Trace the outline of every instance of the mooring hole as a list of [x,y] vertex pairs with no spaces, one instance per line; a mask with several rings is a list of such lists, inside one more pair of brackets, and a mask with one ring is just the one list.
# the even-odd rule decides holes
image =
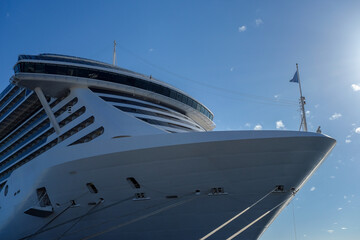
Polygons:
[[87,183],[86,185],[88,188],[90,192],[95,194],[99,192],[98,191],[94,184],[92,183]]
[[140,188],[140,185],[137,180],[133,177],[128,177],[127,180],[131,187],[139,189],[137,188]]

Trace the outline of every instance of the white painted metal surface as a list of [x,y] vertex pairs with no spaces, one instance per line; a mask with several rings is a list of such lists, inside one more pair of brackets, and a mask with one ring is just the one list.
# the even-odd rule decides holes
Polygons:
[[[17,84],[30,88],[41,87],[45,94],[56,97],[70,90],[69,95],[53,108],[54,113],[73,99],[78,99],[70,111],[66,111],[54,117],[57,122],[65,121],[75,112],[85,107],[84,112],[67,124],[61,124],[60,131],[65,134],[77,129],[76,133],[60,138],[56,145],[15,170],[3,182],[6,186],[0,192],[0,239],[147,239],[199,239],[207,235],[209,239],[223,239],[235,237],[239,239],[257,239],[266,227],[320,165],[335,144],[335,140],[322,134],[290,131],[240,131],[206,132],[215,126],[211,120],[195,110],[175,100],[122,85],[91,79],[41,74],[19,73],[14,78]],[[185,112],[182,119],[189,124],[196,123],[205,129],[183,131],[171,134],[168,127],[157,126],[141,120],[141,113],[132,114],[119,110],[113,103],[105,101],[87,87],[95,87],[138,95],[159,102],[164,102]],[[45,188],[50,201],[53,213],[46,217],[34,216],[23,212],[39,204],[38,188]],[[104,129],[102,134],[87,142],[75,143],[101,127]],[[283,189],[270,194],[260,202],[244,212],[249,206],[278,186]],[[76,127],[90,117],[94,118],[91,124],[83,128]],[[45,145],[58,138],[54,132],[46,138]],[[166,115],[176,117],[176,113],[169,111]],[[275,211],[265,214],[279,204]],[[139,104],[146,100],[135,99]],[[156,102],[152,101],[152,107],[156,107]],[[140,109],[150,111],[151,107]],[[208,236],[214,229],[218,230]],[[9,168],[19,163],[15,162]]]

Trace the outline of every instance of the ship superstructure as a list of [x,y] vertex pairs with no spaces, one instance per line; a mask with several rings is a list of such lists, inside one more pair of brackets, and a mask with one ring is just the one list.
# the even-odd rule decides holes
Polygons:
[[[52,54],[19,55],[10,84],[0,95],[0,238],[17,239],[225,239],[231,236],[241,239],[256,239],[319,166],[335,144],[335,140],[321,134],[289,131],[248,131],[214,132],[213,112],[196,100],[178,89],[151,77],[97,61],[75,57]],[[271,211],[238,235],[232,235],[271,209]],[[250,206],[248,210],[224,226],[222,224]]]

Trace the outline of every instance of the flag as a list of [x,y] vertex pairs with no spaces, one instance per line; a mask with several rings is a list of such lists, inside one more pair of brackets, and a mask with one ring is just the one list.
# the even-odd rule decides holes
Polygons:
[[296,71],[293,78],[289,81],[292,82],[298,83],[299,82],[298,77],[298,71]]

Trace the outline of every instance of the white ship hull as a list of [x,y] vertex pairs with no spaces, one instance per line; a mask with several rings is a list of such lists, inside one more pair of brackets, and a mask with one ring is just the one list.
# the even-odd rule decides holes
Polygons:
[[54,239],[74,240],[81,239],[226,239],[243,230],[235,239],[257,239],[318,167],[335,145],[335,140],[322,134],[290,131],[248,131],[210,132],[215,126],[213,113],[195,99],[181,91],[156,79],[103,63],[74,57],[48,54],[35,55],[20,55],[14,69],[15,73],[10,84],[0,95],[0,239],[12,240],[19,239],[45,240]]
[[[58,151],[49,151],[13,172],[8,180],[10,197],[5,198],[1,204],[7,207],[0,209],[0,238],[15,239],[199,239],[254,203],[281,184],[285,191],[272,193],[248,211],[212,235],[207,239],[226,239],[266,212],[292,196],[320,164],[335,144],[333,139],[320,134],[284,131],[239,131],[237,132],[209,132],[174,134],[163,134],[110,140],[77,145],[65,148],[59,156]],[[38,202],[35,192],[39,186],[45,186],[55,211],[47,217],[33,216],[23,213]],[[241,234],[236,239],[257,239],[282,206],[280,206]],[[133,177],[140,184],[140,188],[133,188],[126,178]],[[99,192],[91,193],[87,187],[86,183],[92,183]],[[211,194],[213,188],[222,188],[225,193]],[[145,193],[144,198],[135,199],[135,193]],[[21,193],[13,195],[20,187]]]

